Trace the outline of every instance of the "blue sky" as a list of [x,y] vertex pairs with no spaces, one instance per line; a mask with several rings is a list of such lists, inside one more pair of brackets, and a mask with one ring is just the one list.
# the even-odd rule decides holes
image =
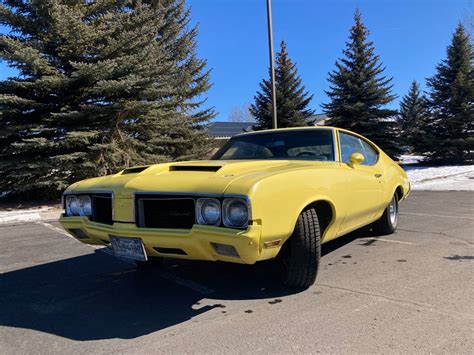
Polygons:
[[[412,80],[416,79],[424,86],[424,79],[434,73],[435,67],[445,56],[445,52],[457,23],[474,10],[473,0],[273,0],[273,15],[275,50],[282,39],[286,40],[290,57],[295,61],[306,88],[314,95],[311,106],[321,113],[320,103],[328,101],[323,91],[328,88],[327,73],[334,68],[335,60],[340,57],[352,23],[354,8],[359,7],[362,13],[364,22],[371,31],[370,39],[374,41],[376,50],[387,68],[386,74],[394,77],[394,92],[401,97],[407,90]],[[199,25],[198,54],[208,60],[208,66],[212,71],[212,88],[208,93],[208,104],[215,107],[218,114],[216,120],[226,120],[233,107],[244,105],[252,101],[261,79],[268,75],[268,57],[265,0],[188,0],[187,4],[192,6],[192,20]],[[15,73],[0,62],[0,81]],[[398,98],[391,107],[398,108]]]
[[[446,47],[456,26],[470,11],[474,11],[472,0],[332,0],[273,0],[273,21],[275,46],[283,39],[287,42],[289,55],[296,63],[306,88],[315,95],[311,106],[321,113],[320,103],[328,100],[323,91],[328,88],[327,73],[334,68],[335,60],[341,56],[349,30],[353,23],[353,12],[356,7],[360,8],[364,22],[371,31],[370,39],[374,41],[376,50],[387,68],[386,73],[394,78],[394,92],[400,96],[404,95],[413,79],[420,81],[424,88],[424,79],[434,73],[435,67],[445,56]],[[192,7],[193,20],[199,23],[199,54],[207,60],[212,72],[213,87],[208,94],[210,104],[217,108],[219,120],[226,120],[232,107],[251,102],[261,80],[268,75],[268,59],[265,0],[187,0]],[[398,108],[398,98],[392,106]]]

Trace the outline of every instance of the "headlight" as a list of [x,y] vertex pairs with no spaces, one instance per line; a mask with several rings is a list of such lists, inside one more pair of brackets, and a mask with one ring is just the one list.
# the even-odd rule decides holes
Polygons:
[[79,212],[79,215],[84,216],[90,217],[92,214],[91,200],[90,196],[86,195],[80,195],[82,196],[78,196]]
[[223,203],[223,215],[224,225],[228,227],[239,228],[244,228],[248,226],[249,216],[249,210],[248,206],[247,201],[243,199],[233,198],[226,198]]
[[198,224],[215,225],[219,225],[221,221],[221,205],[218,199],[211,198],[201,198],[197,200],[196,207],[196,215]]
[[80,210],[79,203],[76,195],[69,195],[67,196],[66,197],[66,212],[67,216],[70,216],[79,215]]

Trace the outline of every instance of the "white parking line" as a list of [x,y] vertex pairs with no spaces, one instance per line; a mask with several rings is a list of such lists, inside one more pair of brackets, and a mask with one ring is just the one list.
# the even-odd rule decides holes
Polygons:
[[414,243],[408,242],[395,240],[385,239],[373,237],[369,237],[365,238],[361,238],[358,240],[372,240],[385,242],[394,243],[402,244],[413,245],[417,245]]
[[76,241],[77,241],[74,237],[69,234],[69,233],[62,229],[52,225],[52,224],[40,221],[36,222],[36,223],[41,225],[53,231],[57,232],[70,238]]
[[[159,276],[178,285],[183,286],[199,293],[203,295],[209,295],[215,291],[193,281],[182,278],[168,271],[160,270]],[[72,236],[66,231],[51,224],[44,222],[38,221],[37,223],[51,230],[66,236],[77,241],[77,239]],[[98,245],[94,245],[84,244],[94,249],[99,251],[113,256],[113,252],[110,248],[103,246]],[[128,261],[123,259],[119,259],[129,263],[135,264],[134,262]]]
[[465,219],[474,220],[474,217],[460,216],[442,215],[433,214],[415,213],[400,212],[401,215],[405,215],[424,216],[435,217],[446,218]]
[[[53,231],[57,232],[70,238],[80,243],[77,239],[64,230],[53,225],[49,223],[38,221],[36,223],[41,225]],[[109,252],[107,252],[103,249],[108,249],[104,246],[100,245],[96,245],[84,244],[91,248],[98,250],[96,249],[98,249],[109,254],[112,254]]]

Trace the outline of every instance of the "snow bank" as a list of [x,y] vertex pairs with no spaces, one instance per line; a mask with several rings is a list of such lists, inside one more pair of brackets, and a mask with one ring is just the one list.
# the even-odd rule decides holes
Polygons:
[[446,190],[469,191],[474,191],[474,165],[469,165],[467,166],[451,166],[429,167],[416,167],[404,166],[409,178],[413,190]]

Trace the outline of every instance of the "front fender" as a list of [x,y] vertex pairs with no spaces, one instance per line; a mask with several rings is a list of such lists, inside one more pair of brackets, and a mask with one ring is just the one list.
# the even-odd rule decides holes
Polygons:
[[346,212],[347,205],[345,198],[347,187],[346,175],[342,174],[335,162],[334,167],[320,168],[309,168],[290,171],[265,177],[256,182],[251,186],[246,186],[242,180],[230,186],[226,193],[241,193],[246,190],[251,202],[253,223],[261,225],[261,245],[264,249],[264,243],[276,240],[281,240],[280,246],[292,235],[299,215],[309,205],[317,201],[326,201],[331,205],[333,212],[333,219],[323,235],[323,242],[337,237],[337,232]]

